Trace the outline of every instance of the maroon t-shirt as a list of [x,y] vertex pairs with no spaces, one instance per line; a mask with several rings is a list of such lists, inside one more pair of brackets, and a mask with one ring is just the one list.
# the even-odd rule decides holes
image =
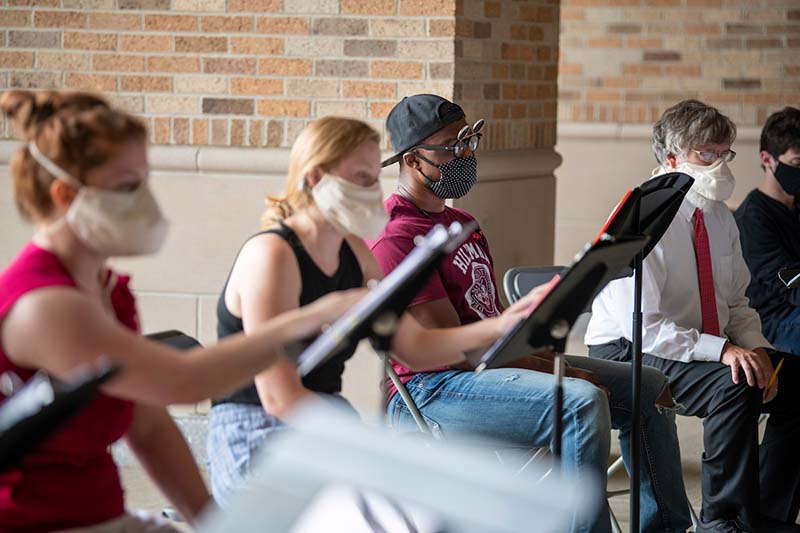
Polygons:
[[[446,257],[426,285],[411,302],[412,306],[440,299],[449,299],[463,325],[500,314],[502,309],[495,281],[493,262],[486,237],[478,228],[464,243]],[[425,234],[438,223],[447,226],[453,222],[467,223],[475,220],[468,212],[447,206],[441,213],[428,213],[421,210],[404,197],[394,194],[387,199],[384,204],[390,220],[386,227],[377,240],[368,243],[384,274],[388,275],[414,248],[414,237]],[[393,366],[404,383],[411,379],[416,373],[393,361]],[[389,382],[390,398],[396,392]],[[447,368],[436,368],[429,371],[441,371]]]

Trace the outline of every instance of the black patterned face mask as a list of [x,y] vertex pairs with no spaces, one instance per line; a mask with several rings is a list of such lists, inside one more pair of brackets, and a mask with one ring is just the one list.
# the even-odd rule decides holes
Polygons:
[[436,164],[424,158],[423,159],[430,164],[437,167],[440,171],[440,179],[436,181],[431,180],[429,176],[422,174],[426,179],[426,186],[440,198],[445,199],[457,199],[466,195],[477,182],[477,160],[473,154],[466,157],[454,158],[446,163],[442,164]]

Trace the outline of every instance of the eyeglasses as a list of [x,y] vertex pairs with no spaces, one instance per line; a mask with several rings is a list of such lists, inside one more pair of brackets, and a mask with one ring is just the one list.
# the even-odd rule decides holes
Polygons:
[[456,142],[452,146],[423,144],[415,145],[407,150],[412,151],[418,148],[429,150],[453,152],[455,158],[463,157],[468,149],[473,153],[478,149],[482,135],[481,131],[484,126],[484,120],[480,119],[471,127],[468,125],[463,127],[458,133]]
[[733,161],[736,155],[736,152],[732,150],[726,150],[719,153],[711,151],[700,151],[692,149],[689,151],[696,153],[703,162],[710,164],[715,162],[720,159],[726,162],[730,162]]

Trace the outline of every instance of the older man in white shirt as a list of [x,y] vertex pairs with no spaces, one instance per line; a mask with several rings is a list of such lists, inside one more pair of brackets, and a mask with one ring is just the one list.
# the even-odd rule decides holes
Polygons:
[[[800,505],[800,395],[797,390],[798,364],[793,357],[785,362],[779,380],[786,384],[778,395],[778,379],[768,386],[779,356],[762,334],[760,320],[744,293],[751,279],[742,255],[737,226],[724,201],[730,197],[735,183],[727,164],[736,154],[730,149],[736,135],[735,125],[718,110],[693,99],[670,107],[653,127],[652,146],[659,164],[653,175],[679,170],[696,179],[668,230],[643,264],[643,363],[660,369],[668,378],[681,415],[704,417],[704,445],[702,483],[703,504],[699,531],[799,531],[794,524]],[[590,349],[590,356],[629,362],[632,351],[633,280],[629,278],[612,282],[595,300],[585,340]],[[757,422],[760,412],[771,413],[760,452],[757,440]]]

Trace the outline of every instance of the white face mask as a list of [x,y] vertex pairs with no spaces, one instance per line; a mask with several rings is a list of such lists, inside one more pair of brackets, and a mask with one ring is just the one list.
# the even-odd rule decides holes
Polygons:
[[654,169],[653,176],[671,172],[681,172],[689,175],[695,180],[690,190],[685,197],[696,207],[705,208],[712,202],[724,202],[731,197],[735,187],[735,179],[725,160],[720,159],[712,165],[706,166],[691,163],[686,161],[678,163],[674,169],[665,166]]
[[691,190],[712,201],[718,201],[723,202],[727,200],[731,197],[735,187],[735,179],[730,169],[724,159],[720,159],[712,165],[706,166],[685,162],[679,163],[674,171],[686,173],[695,179],[694,185],[693,183]]
[[129,192],[112,191],[84,185],[75,179],[41,153],[32,141],[28,146],[29,151],[35,160],[53,176],[79,190],[63,219],[85,246],[103,256],[120,256],[150,254],[158,251],[164,242],[168,228],[168,222],[164,217],[148,185],[143,182],[136,190]]
[[361,186],[339,177],[327,174],[311,189],[311,194],[317,206],[327,221],[333,225],[343,235],[353,234],[363,239],[371,240],[378,237],[388,222],[388,218],[383,205],[381,188],[378,181],[367,187]]

